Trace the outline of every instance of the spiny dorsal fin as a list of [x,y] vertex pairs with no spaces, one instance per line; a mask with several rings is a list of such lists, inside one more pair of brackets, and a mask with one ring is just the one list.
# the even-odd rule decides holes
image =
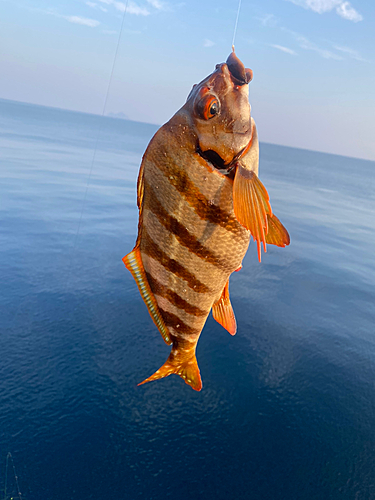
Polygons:
[[212,313],[215,320],[228,331],[231,335],[235,335],[237,326],[236,325],[236,321],[233,309],[230,301],[229,290],[229,280],[228,280],[222,292],[220,299],[213,305],[212,309]]
[[132,275],[136,282],[142,297],[154,322],[159,330],[165,342],[169,345],[172,343],[168,330],[161,315],[155,298],[148,283],[144,269],[139,248],[136,246],[133,250],[122,259],[125,265]]

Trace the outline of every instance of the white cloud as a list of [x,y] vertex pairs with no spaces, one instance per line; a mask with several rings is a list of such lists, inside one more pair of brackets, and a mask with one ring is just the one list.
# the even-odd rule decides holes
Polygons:
[[324,58],[327,59],[341,60],[344,59],[340,56],[326,49],[323,49],[318,46],[314,43],[310,41],[306,38],[300,35],[297,35],[296,39],[300,46],[302,48],[306,50],[311,50],[316,52]]
[[289,54],[292,55],[297,55],[295,51],[286,47],[275,44],[270,44],[270,46],[284,52]]
[[365,62],[367,62],[357,51],[348,47],[334,45],[334,49],[339,51],[358,61]]
[[203,46],[209,48],[207,47],[211,47],[215,45],[216,44],[212,41],[208,39],[205,39],[203,43]]
[[313,11],[320,14],[331,11],[335,9],[338,15],[339,15],[345,19],[355,22],[363,20],[362,15],[357,12],[351,5],[349,1],[339,0],[287,0],[294,4]]
[[350,4],[348,1],[342,3],[336,8],[336,12],[343,18],[354,22],[358,22],[363,20],[363,16],[356,11]]
[[100,11],[107,12],[107,9],[101,6],[94,2],[88,1],[86,1],[86,5],[92,8],[102,10]]
[[281,28],[286,32],[287,32],[293,36],[299,45],[302,49],[316,52],[324,58],[326,59],[343,60],[343,57],[328,50],[320,47],[306,38],[302,35],[290,30],[285,28]]
[[153,7],[158,10],[167,10],[167,6],[166,3],[162,2],[158,0],[147,0],[148,3]]
[[77,24],[83,25],[91,27],[97,27],[100,23],[99,21],[78,16],[61,16],[63,17],[68,21],[72,23]]
[[343,0],[288,0],[295,4],[303,7],[307,9],[310,9],[320,14],[331,11],[331,10],[339,5]]
[[275,27],[278,23],[278,19],[272,14],[267,14],[261,17],[256,17],[254,18],[260,21],[262,26],[269,27]]
[[129,1],[126,9],[126,5],[125,3],[114,0],[99,0],[100,2],[105,4],[114,6],[115,8],[121,12],[125,12],[125,8],[127,13],[137,15],[148,16],[150,13],[146,8],[138,6],[134,1],[130,0]]
[[71,23],[76,24],[82,25],[95,28],[101,24],[99,21],[93,19],[81,17],[82,16],[73,16],[75,15],[69,16],[63,15],[57,12],[53,9],[30,9],[44,14],[50,15],[61,19],[64,19]]

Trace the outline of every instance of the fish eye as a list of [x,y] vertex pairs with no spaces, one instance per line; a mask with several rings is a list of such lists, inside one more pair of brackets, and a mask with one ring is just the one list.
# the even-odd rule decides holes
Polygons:
[[196,107],[196,111],[201,118],[208,120],[214,117],[219,113],[220,109],[220,105],[218,100],[214,95],[209,95],[202,98],[198,103]]

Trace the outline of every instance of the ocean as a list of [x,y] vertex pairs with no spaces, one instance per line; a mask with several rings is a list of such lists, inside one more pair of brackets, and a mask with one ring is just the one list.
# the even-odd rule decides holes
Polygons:
[[[269,246],[259,265],[255,243],[251,244],[241,271],[232,275],[230,289],[239,331],[233,338],[209,316],[196,350],[203,382],[202,392],[195,392],[176,375],[137,388],[137,384],[160,367],[170,353],[150,317],[133,280],[120,259],[133,248],[137,230],[136,179],[142,155],[157,126],[9,101],[0,101],[0,499],[21,498],[25,500],[191,499],[240,500],[367,500],[375,498],[375,162],[260,143],[260,178],[269,192],[273,210],[291,234],[291,245],[285,249]],[[100,130],[95,159],[92,163],[99,126]],[[21,491],[18,495],[13,463]]]

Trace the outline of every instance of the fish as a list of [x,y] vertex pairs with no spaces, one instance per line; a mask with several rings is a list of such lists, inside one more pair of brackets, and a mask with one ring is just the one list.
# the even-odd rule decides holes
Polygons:
[[163,125],[152,138],[143,156],[137,182],[137,205],[139,210],[138,233],[134,249],[123,258],[124,265],[131,273],[152,318],[166,344],[172,346],[166,362],[153,374],[138,385],[177,374],[197,392],[203,388],[196,356],[196,348],[202,330],[211,310],[214,319],[232,335],[236,333],[237,325],[229,294],[229,278],[232,273],[241,269],[243,259],[248,249],[251,237],[256,241],[259,261],[268,244],[284,247],[290,243],[289,233],[272,211],[268,193],[258,176],[259,162],[258,136],[249,101],[249,84],[253,77],[252,70],[245,67],[233,50],[225,63],[217,64],[213,73],[192,88],[185,103],[168,122]]

